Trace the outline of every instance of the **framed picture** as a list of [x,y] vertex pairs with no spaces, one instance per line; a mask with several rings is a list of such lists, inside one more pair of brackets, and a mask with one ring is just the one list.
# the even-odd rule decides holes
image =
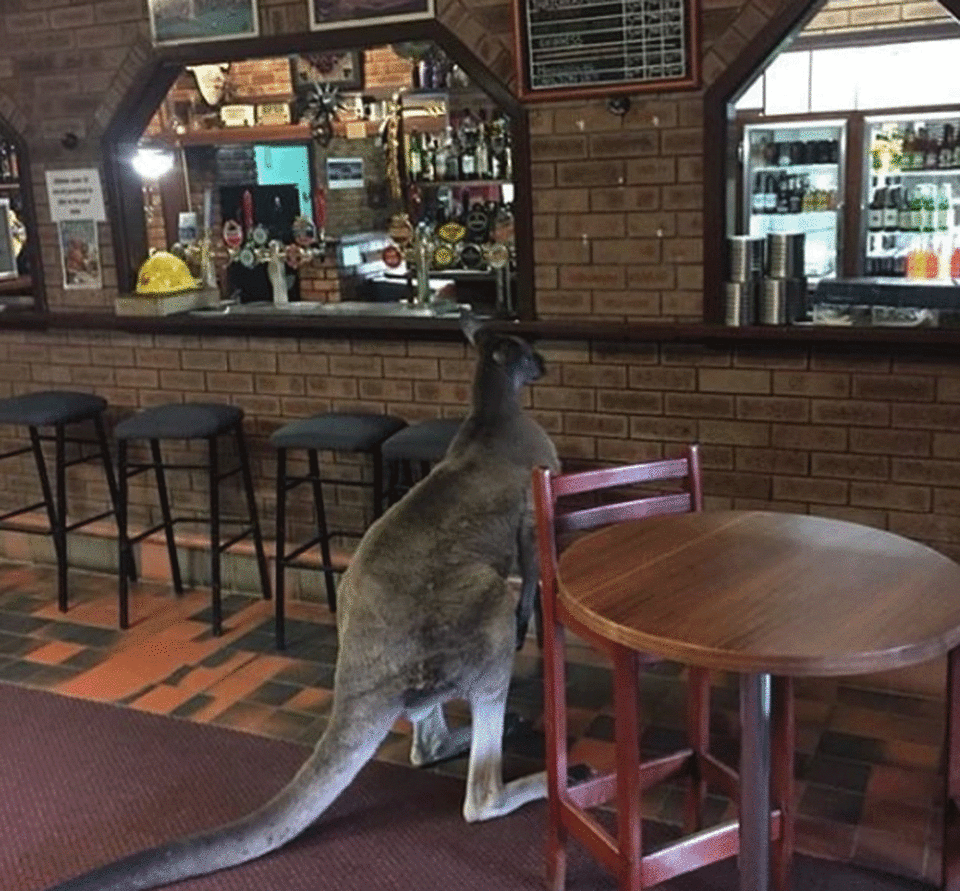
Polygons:
[[363,158],[328,158],[326,162],[327,186],[330,190],[362,188],[364,184],[363,165]]
[[0,279],[17,277],[16,251],[11,224],[10,201],[4,197],[0,201]]
[[102,287],[102,274],[100,262],[96,222],[92,220],[71,220],[58,222],[58,228],[63,270],[63,283],[65,289],[97,289]]
[[258,32],[258,17],[256,0],[148,0],[152,38],[155,45],[165,45],[256,36]]
[[361,4],[352,3],[348,0],[307,0],[310,7],[310,25],[313,30],[317,30],[367,24],[374,20],[378,23],[428,19],[434,17],[434,0],[366,0]]
[[291,57],[291,79],[295,94],[300,95],[309,89],[312,83],[318,82],[332,85],[345,90],[360,89],[363,83],[362,55],[359,51],[339,50],[299,53]]

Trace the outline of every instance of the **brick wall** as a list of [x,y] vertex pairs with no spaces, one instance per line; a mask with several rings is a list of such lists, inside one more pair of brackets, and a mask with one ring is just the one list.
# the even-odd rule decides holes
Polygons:
[[[845,517],[901,532],[960,557],[960,364],[954,358],[878,348],[865,353],[800,346],[717,349],[651,344],[634,345],[573,342],[544,344],[550,374],[529,393],[531,405],[568,462],[626,461],[668,453],[693,437],[703,443],[708,506],[757,506]],[[703,164],[719,162],[702,143],[702,91],[635,97],[631,111],[622,119],[608,113],[602,100],[535,105],[531,110],[538,311],[546,318],[576,315],[614,319],[699,319],[703,278],[701,237]],[[273,457],[265,437],[284,420],[333,407],[391,411],[408,418],[461,414],[468,397],[472,362],[461,344],[373,341],[181,337],[131,334],[0,331],[0,393],[66,385],[103,393],[111,402],[113,418],[161,401],[196,398],[229,400],[246,408],[256,465],[258,492],[268,526],[273,516]],[[115,285],[109,227],[100,227],[106,284],[102,292],[62,292],[56,240],[44,192],[44,170],[99,163],[99,136],[150,51],[142,0],[47,0],[0,11],[0,114],[24,134],[30,148],[51,307],[108,309]],[[515,85],[509,3],[493,0],[438,0],[440,16],[507,86]],[[787,0],[703,0],[703,69],[710,84]],[[306,4],[296,0],[260,0],[263,34],[306,31]],[[0,503],[10,503],[35,485],[27,463],[14,472],[2,468]],[[359,527],[366,521],[360,492],[343,486],[333,520]],[[94,469],[70,483],[77,508],[106,500]],[[356,459],[327,455],[331,468],[348,477],[367,471]],[[137,490],[134,518],[143,522],[153,510],[152,492]],[[68,129],[82,137],[74,152],[62,148],[60,136]]]
[[804,30],[809,33],[860,31],[897,27],[950,22],[954,17],[936,0],[905,0],[901,2],[889,2],[885,0],[826,0],[822,8]]

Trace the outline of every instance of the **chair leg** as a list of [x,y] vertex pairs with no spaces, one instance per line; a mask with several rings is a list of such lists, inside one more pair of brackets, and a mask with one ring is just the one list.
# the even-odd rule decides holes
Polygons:
[[956,647],[948,654],[947,677],[947,718],[945,756],[944,810],[942,848],[942,888],[946,891],[960,891],[960,647]]
[[65,444],[65,428],[63,424],[54,424],[55,446],[55,477],[56,513],[59,519],[58,528],[54,533],[54,537],[59,537],[57,574],[58,588],[58,606],[61,612],[66,612],[68,608],[68,550],[66,530],[67,520],[66,465]]
[[238,455],[248,511],[263,596],[268,601],[271,597],[271,591],[268,565],[261,532],[248,452],[242,426],[238,424],[236,430]]
[[795,742],[795,721],[792,677],[775,677],[773,681],[771,745],[772,743],[771,805],[781,812],[781,837],[772,849],[772,883],[775,891],[787,891],[789,881],[794,842],[794,815],[793,811]]
[[613,652],[614,716],[615,728],[617,827],[620,864],[620,891],[642,891],[641,811],[640,790],[640,753],[638,685],[639,681],[639,660],[636,651],[618,645]]
[[[687,687],[687,728],[689,744],[697,755],[706,755],[709,751],[710,683],[710,675],[707,670],[691,666],[688,670]],[[690,779],[685,805],[684,826],[687,833],[692,833],[703,828],[707,785],[700,769],[699,761],[695,759],[693,774]]]
[[219,494],[220,480],[217,435],[208,437],[209,498],[210,544],[210,573],[212,612],[212,631],[214,636],[220,636],[222,632],[221,567],[220,504]]
[[286,649],[285,636],[285,568],[286,478],[286,448],[277,448],[276,483],[276,499],[275,556],[275,638],[277,650]]
[[329,540],[329,528],[327,523],[320,471],[318,452],[311,448],[308,452],[309,471],[313,493],[319,540],[324,568],[328,605],[331,612],[336,612],[336,589]]
[[173,585],[177,595],[182,595],[184,591],[177,552],[169,498],[165,480],[164,468],[159,440],[150,440],[150,447],[156,479],[159,500],[163,522]]
[[121,629],[129,628],[129,574],[122,568],[132,565],[134,560],[128,535],[127,520],[128,491],[127,451],[128,445],[126,440],[119,440],[118,445],[118,489],[116,507],[116,521],[118,533],[118,567],[119,625]]
[[[116,518],[119,497],[116,478],[111,460],[107,438],[102,416],[98,413],[93,419],[97,440],[112,507]],[[130,581],[134,582],[138,579],[135,561],[131,560],[127,566],[119,565],[118,571],[128,573]]]
[[563,891],[566,875],[566,855],[567,833],[563,823],[561,797],[566,797],[568,765],[567,756],[565,634],[562,626],[551,618],[550,625],[546,627],[543,663],[545,697],[544,707],[545,756],[548,790],[548,816],[546,858],[546,877],[548,891]]

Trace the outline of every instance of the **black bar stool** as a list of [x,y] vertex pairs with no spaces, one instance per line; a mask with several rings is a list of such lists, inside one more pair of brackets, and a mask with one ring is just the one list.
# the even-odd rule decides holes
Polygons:
[[[289,566],[305,566],[297,559],[311,548],[320,544],[329,609],[336,610],[336,591],[329,542],[335,536],[361,536],[359,532],[328,529],[324,504],[322,484],[327,483],[372,487],[374,518],[379,517],[383,510],[384,500],[382,444],[388,437],[407,425],[403,419],[391,415],[341,412],[328,412],[290,422],[277,430],[270,436],[270,443],[277,449],[276,548],[276,638],[278,650],[285,648],[285,619],[284,612],[285,568]],[[318,531],[316,536],[286,552],[286,503],[287,493],[305,483],[311,483]],[[321,476],[318,452],[322,450],[354,452],[370,454],[373,466],[373,481],[333,479]],[[307,450],[308,472],[303,476],[290,476],[287,472],[287,452],[291,449]]]
[[[0,423],[28,427],[30,444],[0,454],[0,460],[32,452],[35,459],[43,500],[10,511],[0,516],[0,528],[28,534],[48,534],[52,537],[57,565],[58,605],[61,612],[68,610],[67,551],[67,534],[90,523],[116,514],[118,502],[117,486],[106,437],[103,416],[108,404],[104,398],[87,393],[68,391],[44,391],[0,399]],[[66,475],[67,468],[98,459],[103,463],[111,504],[111,509],[68,523]],[[49,524],[48,531],[6,521],[41,507],[45,508]],[[43,441],[54,442],[54,487],[51,486],[42,447]],[[87,421],[93,422],[95,438],[67,435],[66,428]],[[78,445],[78,455],[68,459],[66,455],[66,444]],[[134,569],[131,563],[126,571],[135,579]],[[53,433],[42,433],[41,428],[53,427]],[[95,451],[85,453],[84,446],[93,446]]]
[[462,419],[430,419],[409,425],[391,436],[383,445],[383,458],[389,469],[387,491],[388,504],[394,504],[416,482],[414,464],[419,472],[419,478],[428,475],[432,465],[443,458],[462,423]]
[[[174,524],[178,522],[209,522],[211,567],[212,625],[214,636],[222,634],[221,581],[221,554],[246,536],[253,539],[264,599],[270,599],[269,573],[260,529],[247,449],[242,428],[243,411],[239,407],[213,403],[172,403],[146,409],[119,423],[114,431],[118,444],[119,484],[118,520],[121,565],[133,562],[133,545],[162,528],[165,533],[174,590],[182,596],[183,588],[174,535]],[[207,472],[209,489],[209,516],[172,517],[164,469],[203,470]],[[155,472],[162,522],[130,538],[127,527],[129,479],[152,468]],[[205,439],[208,444],[207,462],[203,464],[172,464],[162,461],[160,441]],[[220,517],[220,482],[240,472],[248,511],[247,522]],[[236,467],[221,472],[218,437],[231,433],[235,438],[239,462]],[[135,440],[148,440],[152,459],[146,463],[128,461],[128,444]],[[120,576],[119,604],[120,628],[128,628],[128,584],[122,572]],[[221,541],[221,524],[240,524],[241,528],[230,538]]]

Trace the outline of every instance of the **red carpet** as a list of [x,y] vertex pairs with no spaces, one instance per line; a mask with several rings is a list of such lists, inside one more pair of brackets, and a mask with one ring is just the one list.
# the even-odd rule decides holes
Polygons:
[[[293,774],[309,752],[303,747],[233,731],[0,684],[0,890],[40,891],[58,880],[139,848],[235,818],[265,800]],[[544,804],[531,805],[506,818],[471,827],[461,819],[462,782],[409,768],[372,763],[314,828],[280,852],[240,867],[173,886],[178,891],[483,891],[542,891]],[[793,880],[796,891],[910,891],[926,887],[919,883],[798,856]],[[726,861],[660,887],[666,891],[736,891],[737,877],[734,861]],[[612,879],[574,848],[568,878],[568,891],[614,889]]]

